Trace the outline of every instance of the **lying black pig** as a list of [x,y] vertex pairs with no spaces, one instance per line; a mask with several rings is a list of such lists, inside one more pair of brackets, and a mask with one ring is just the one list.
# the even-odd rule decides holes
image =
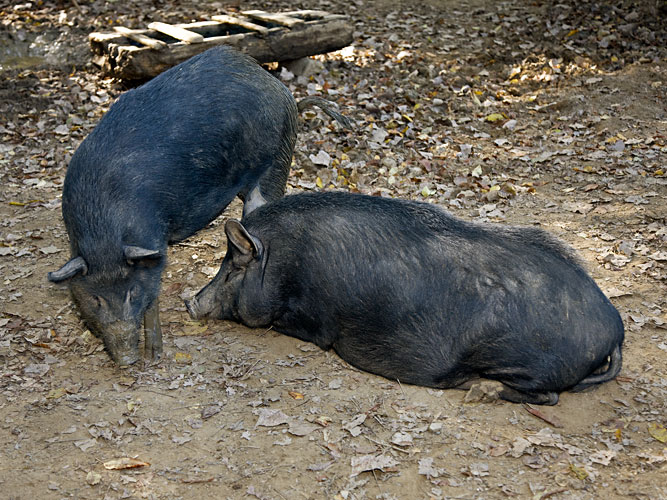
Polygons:
[[244,201],[244,216],[260,205],[283,196],[296,138],[297,112],[314,104],[345,125],[348,120],[330,109],[327,100],[306,97],[297,104],[288,89],[251,59],[227,47],[220,46],[209,50],[163,73],[146,84],[122,95],[73,155],[65,178],[62,201],[63,216],[70,240],[71,260],[47,277],[54,282],[67,282],[83,319],[91,331],[102,338],[111,357],[121,366],[137,362],[142,317],[145,329],[145,356],[158,358],[162,350],[162,338],[158,314],[158,298],[161,273],[165,266],[167,245],[185,239],[214,220],[237,195]]
[[186,304],[192,318],[210,317],[237,321],[251,327],[273,326],[277,331],[318,344],[323,349],[333,348],[344,360],[361,369],[407,383],[440,388],[466,388],[478,377],[498,380],[504,384],[500,396],[508,401],[555,405],[560,390],[579,390],[614,378],[620,371],[624,328],[618,312],[583,269],[570,249],[540,229],[477,224],[458,220],[436,206],[409,201],[331,192],[293,195],[256,209],[242,224],[234,219],[227,222],[228,251],[216,278]]

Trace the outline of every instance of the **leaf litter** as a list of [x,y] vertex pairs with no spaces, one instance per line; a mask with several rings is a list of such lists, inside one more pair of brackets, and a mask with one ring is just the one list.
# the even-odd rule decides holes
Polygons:
[[[560,2],[552,5],[515,1],[478,6],[449,2],[397,6],[380,2],[326,2],[321,8],[350,15],[356,32],[353,46],[329,55],[312,57],[316,69],[306,76],[293,67],[275,72],[298,98],[318,94],[335,101],[355,123],[354,133],[342,130],[317,111],[300,118],[298,143],[287,191],[338,189],[434,202],[469,220],[540,225],[572,244],[622,314],[628,330],[623,370],[618,380],[589,393],[564,394],[556,407],[523,407],[499,401],[492,385],[467,393],[410,387],[358,372],[316,346],[227,323],[190,321],[181,302],[213,277],[223,255],[221,225],[227,216],[241,216],[238,203],[203,233],[170,250],[161,306],[167,356],[156,366],[136,366],[121,372],[109,361],[100,342],[81,325],[65,291],[44,283],[44,273],[62,263],[68,243],[59,213],[64,170],[75,149],[126,86],[100,75],[89,63],[86,33],[119,25],[137,28],[156,20],[179,23],[220,13],[220,3],[169,2],[154,6],[132,0],[121,5],[79,1],[63,5],[29,2],[3,10],[3,24],[12,39],[31,43],[57,60],[67,51],[74,63],[2,70],[0,86],[0,174],[3,187],[0,232],[0,359],[2,363],[0,420],[8,457],[26,473],[0,476],[7,488],[40,496],[31,484],[45,484],[63,495],[90,487],[90,496],[145,497],[149,494],[194,497],[210,486],[232,499],[242,491],[257,498],[402,498],[418,489],[433,499],[467,495],[566,498],[584,495],[660,498],[665,454],[665,356],[667,232],[664,209],[665,179],[664,93],[666,36],[659,4]],[[98,465],[130,453],[152,463],[113,478]],[[243,2],[243,9],[285,10],[284,4]]]

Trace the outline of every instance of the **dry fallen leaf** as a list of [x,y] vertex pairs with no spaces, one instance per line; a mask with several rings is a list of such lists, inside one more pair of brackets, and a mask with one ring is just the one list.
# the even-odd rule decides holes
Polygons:
[[134,458],[128,457],[121,457],[123,458],[114,459],[103,463],[104,467],[109,470],[118,470],[135,468],[148,466],[151,464]]
[[350,475],[352,477],[357,475],[364,471],[379,470],[383,470],[388,469],[398,464],[398,461],[386,455],[364,455],[356,457],[352,457],[351,462],[352,469]]
[[523,455],[526,450],[532,445],[529,441],[522,437],[518,437],[513,441],[512,445],[511,456],[515,458],[518,458]]
[[486,116],[485,119],[488,122],[495,122],[497,121],[506,119],[506,118],[503,114],[499,113],[493,113]]
[[362,430],[360,426],[363,424],[366,419],[367,415],[364,413],[356,415],[352,420],[347,422],[343,422],[343,428],[351,433],[353,437],[355,437],[361,434]]
[[179,445],[182,445],[186,443],[191,441],[192,439],[188,434],[180,436],[178,435],[172,435],[171,438],[172,442],[173,442]]
[[288,432],[293,435],[298,436],[304,436],[312,432],[321,428],[320,426],[315,424],[301,421],[297,420],[291,420],[289,424]]
[[199,321],[185,320],[183,329],[175,332],[175,335],[192,336],[198,336],[202,335],[206,333],[209,327],[209,325]]
[[510,450],[509,446],[505,444],[499,444],[499,445],[491,447],[489,451],[488,452],[489,456],[494,457],[502,456]]
[[489,468],[488,464],[484,463],[473,463],[468,466],[464,471],[464,475],[469,475],[475,477],[483,477],[489,475]]
[[201,418],[205,420],[217,414],[221,411],[221,406],[217,404],[212,404],[214,405],[209,405],[203,408],[202,409],[201,414]]
[[588,472],[583,468],[576,465],[570,462],[569,467],[570,471],[579,479],[582,480],[586,479],[588,476]]
[[667,462],[667,448],[663,448],[662,454],[655,455],[648,453],[641,453],[637,455],[640,458],[646,459],[649,464],[654,464],[658,463]]
[[328,462],[324,462],[312,464],[307,467],[307,470],[314,471],[321,471],[325,470],[335,463],[333,462],[335,461],[326,461]]
[[543,420],[553,426],[557,428],[562,428],[563,426],[558,418],[554,416],[549,416],[540,410],[539,410],[528,404],[524,404],[524,408],[530,413],[535,416]]
[[617,455],[616,451],[610,450],[601,450],[592,454],[589,458],[591,462],[600,464],[605,466],[609,465],[612,459]]
[[327,167],[331,164],[331,157],[325,150],[320,150],[317,155],[310,154],[309,159],[316,165],[321,165]]
[[442,473],[442,469],[439,469],[433,466],[434,459],[430,457],[422,459],[419,460],[418,474],[425,475],[428,477],[436,478]]
[[97,441],[95,438],[89,438],[91,439],[75,441],[74,445],[80,449],[85,452],[86,451],[91,447],[96,445]]
[[529,442],[536,445],[545,446],[556,446],[562,443],[562,439],[561,435],[548,428],[544,428],[534,434],[530,435],[529,434],[526,438]]
[[325,416],[319,416],[313,420],[315,421],[313,422],[323,427],[327,427],[332,421],[331,417]]
[[648,431],[651,436],[662,443],[667,442],[667,430],[664,426],[660,424],[655,422],[651,422],[648,426]]
[[43,376],[49,371],[50,367],[47,363],[34,363],[26,366],[23,371],[25,375],[32,375]]
[[290,419],[286,414],[279,410],[273,409],[262,408],[257,411],[259,417],[254,427],[263,426],[272,427],[287,423],[289,423]]
[[44,247],[40,248],[40,252],[46,255],[54,254],[59,252],[62,250],[52,245],[51,245]]
[[174,361],[178,363],[184,363],[182,364],[190,363],[192,360],[192,356],[188,353],[180,352],[176,352],[174,355]]
[[46,395],[47,399],[57,399],[64,396],[66,394],[66,390],[64,388],[60,387],[60,388],[53,389]]
[[391,437],[391,442],[399,446],[409,446],[413,444],[413,437],[409,433],[403,432],[397,432]]

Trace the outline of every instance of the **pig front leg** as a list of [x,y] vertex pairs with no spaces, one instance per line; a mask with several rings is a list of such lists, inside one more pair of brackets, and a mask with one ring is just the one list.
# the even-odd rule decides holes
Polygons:
[[162,335],[159,317],[159,298],[156,298],[146,311],[144,315],[144,330],[145,340],[144,357],[154,360],[158,360],[162,353],[163,348]]

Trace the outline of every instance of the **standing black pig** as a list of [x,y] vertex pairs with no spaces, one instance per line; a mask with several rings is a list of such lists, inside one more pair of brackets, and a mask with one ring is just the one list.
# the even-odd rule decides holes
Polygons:
[[434,205],[335,192],[293,195],[259,208],[241,223],[233,219],[227,222],[228,252],[215,279],[186,304],[193,318],[211,317],[237,321],[251,327],[274,326],[277,331],[318,344],[322,349],[333,348],[344,360],[364,370],[408,383],[441,388],[464,388],[479,376],[503,382],[502,398],[511,401],[555,405],[559,392],[568,389],[578,390],[615,378],[621,367],[621,346],[625,332],[618,312],[582,268],[570,250],[540,229],[476,224],[458,220]]
[[347,120],[329,108],[327,100],[306,97],[297,104],[288,89],[251,59],[227,47],[220,46],[209,50],[165,72],[146,84],[122,95],[73,155],[64,183],[62,211],[71,246],[71,260],[47,277],[54,282],[67,282],[81,314],[91,331],[102,338],[111,357],[122,366],[137,361],[141,319],[144,318],[146,356],[158,358],[162,350],[162,338],[158,314],[158,298],[161,273],[165,265],[167,245],[185,239],[214,220],[237,195],[244,201],[244,216],[265,202],[279,199],[284,192],[296,138],[297,111],[314,104],[345,125]]

